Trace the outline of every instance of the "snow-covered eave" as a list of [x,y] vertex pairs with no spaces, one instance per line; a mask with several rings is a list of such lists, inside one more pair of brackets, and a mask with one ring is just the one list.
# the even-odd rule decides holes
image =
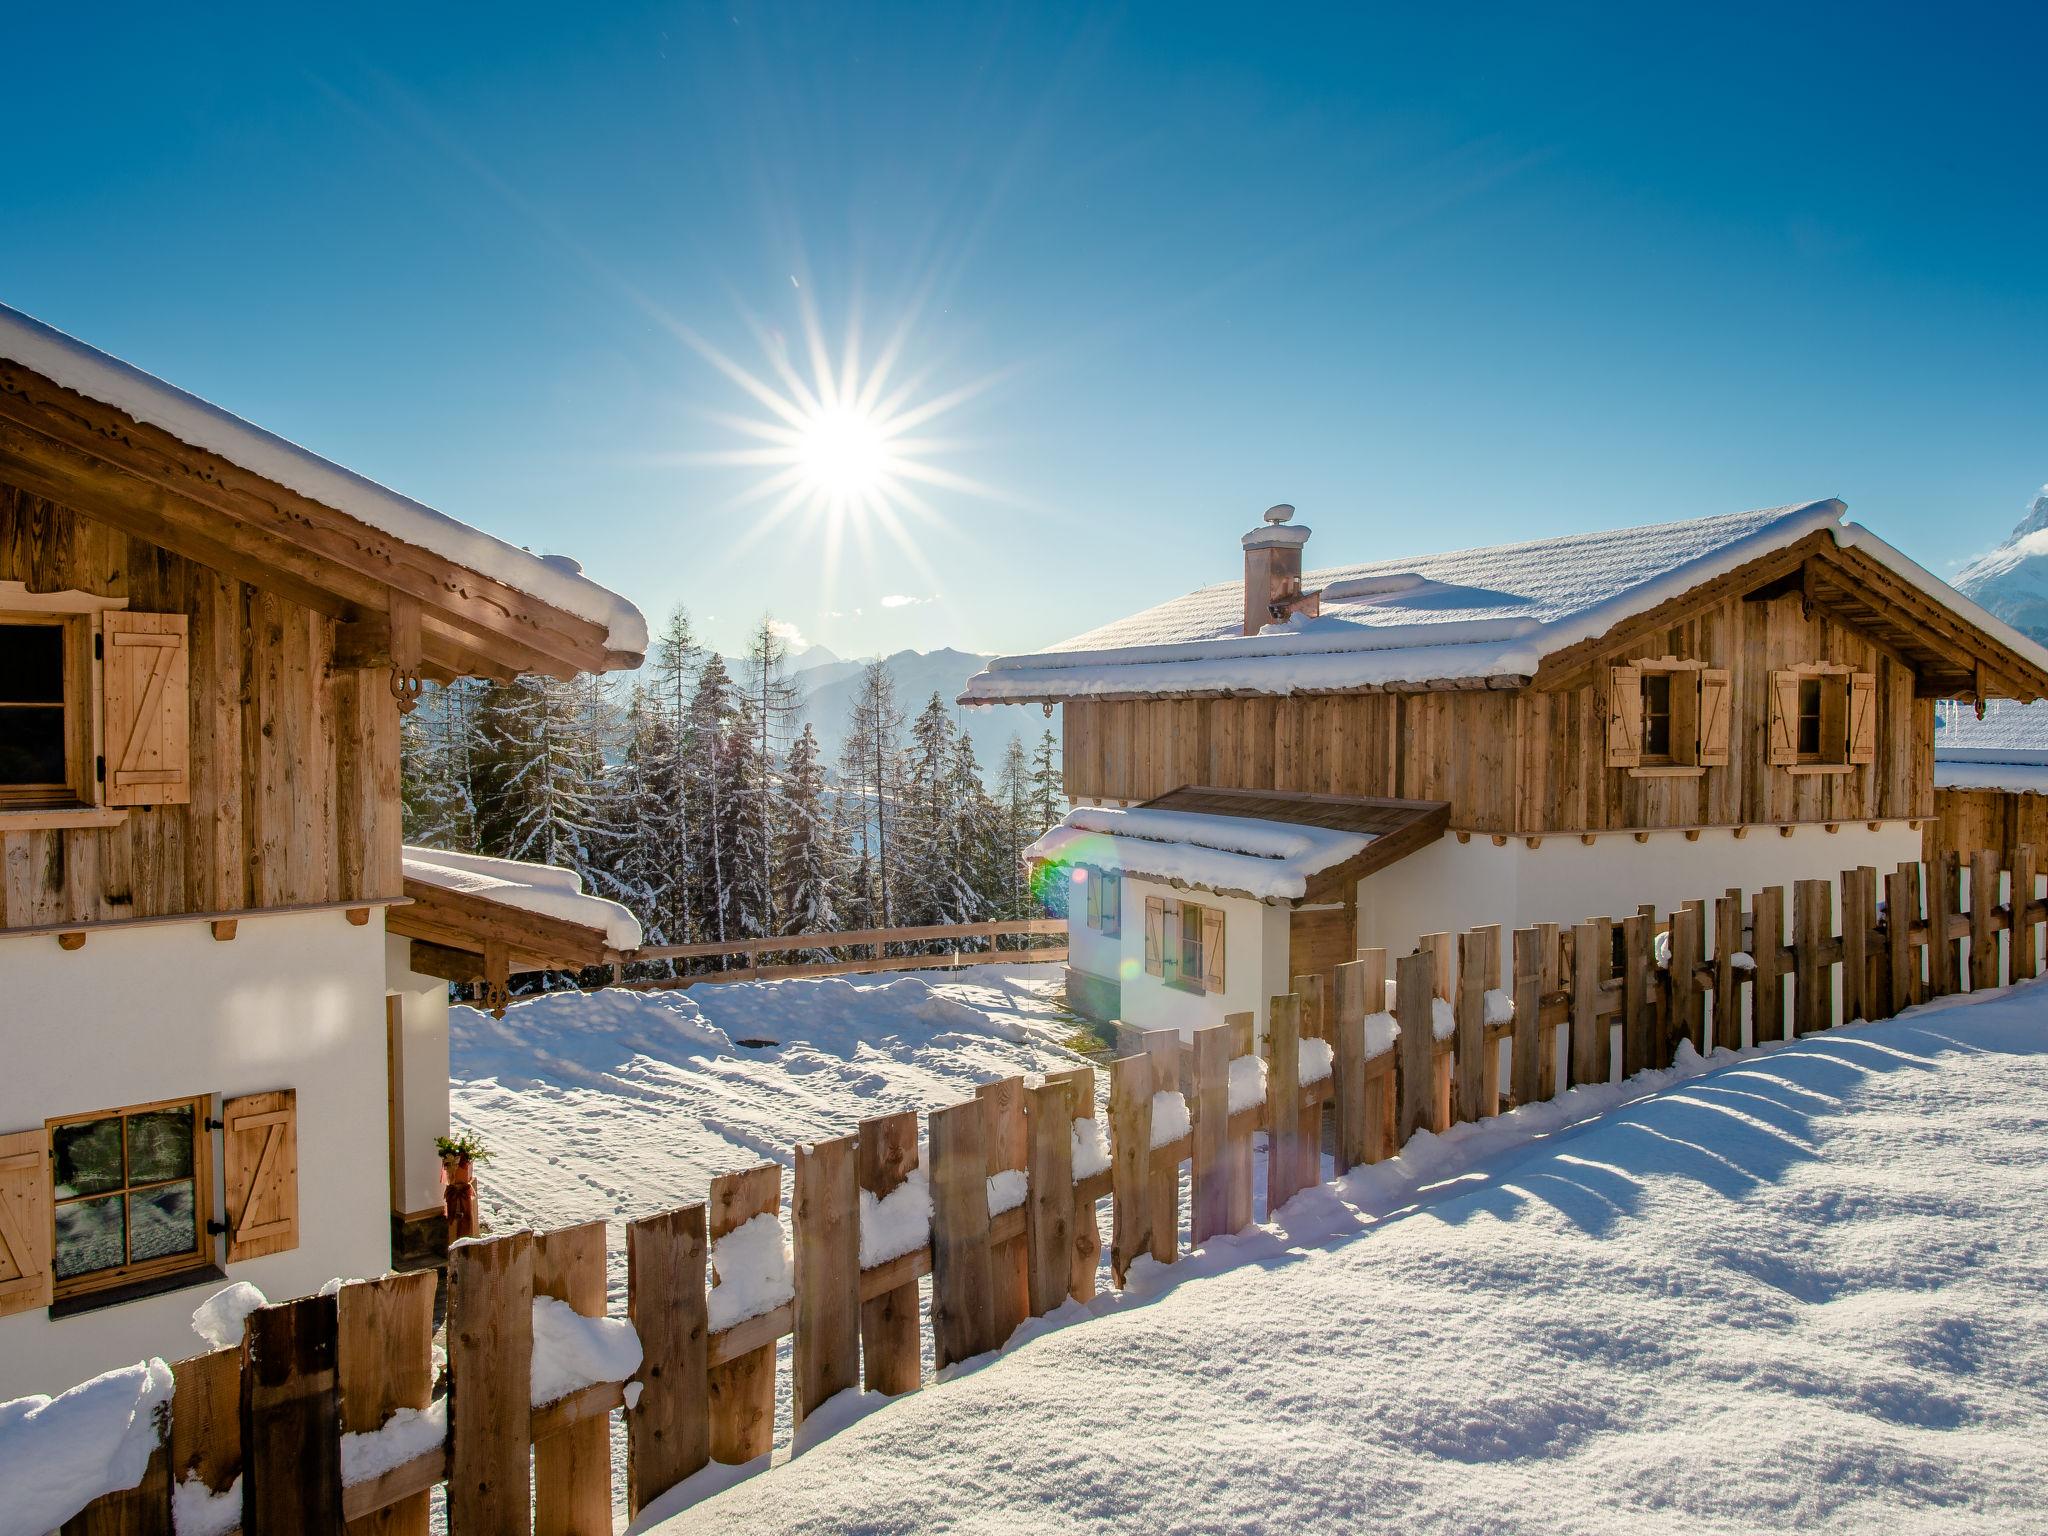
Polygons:
[[193,448],[210,453],[411,546],[605,631],[605,670],[638,665],[649,644],[645,617],[630,600],[582,575],[572,561],[539,556],[498,539],[329,460],[10,307],[0,303],[0,355],[65,389],[120,411],[141,425],[157,428]]
[[[441,851],[407,844],[402,850],[403,877],[465,900],[485,902],[588,931],[592,949],[624,953],[639,949],[644,936],[638,919],[622,904],[585,892],[575,871],[555,866]],[[403,908],[389,921],[394,930],[402,930],[407,920]]]
[[2001,645],[2013,651],[2021,661],[2048,675],[2048,649],[1981,607],[1976,602],[1861,525],[1851,523],[1834,530],[1837,546],[1862,552],[1911,585]]

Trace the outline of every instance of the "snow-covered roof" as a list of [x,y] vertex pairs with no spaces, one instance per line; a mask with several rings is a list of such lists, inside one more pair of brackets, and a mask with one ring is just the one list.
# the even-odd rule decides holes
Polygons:
[[1844,548],[1856,548],[2041,667],[2048,668],[2048,653],[1859,525],[1843,523],[1844,503],[1829,499],[1732,514],[1306,572],[1302,588],[1321,591],[1320,614],[1242,636],[1242,578],[1218,583],[1032,654],[998,657],[969,681],[961,702],[976,703],[1169,692],[1277,694],[1529,677],[1547,655],[1590,639],[1719,575],[1824,529]]
[[1935,741],[1935,783],[1937,788],[1995,789],[2048,794],[2048,703],[2024,704],[2004,699],[1988,702],[1984,719],[1978,720],[1972,705],[1948,702],[1937,705]]
[[1375,839],[1370,835],[1296,823],[1143,808],[1078,808],[1026,849],[1025,858],[1110,869],[1211,891],[1243,894],[1265,901],[1297,901],[1305,895],[1311,878],[1362,853]]
[[638,655],[647,651],[648,635],[645,618],[632,602],[581,575],[577,563],[563,556],[540,556],[504,542],[328,460],[16,310],[0,304],[0,355],[76,392],[339,511],[392,536],[607,629],[609,649]]
[[434,886],[602,931],[612,949],[633,950],[642,944],[642,926],[628,909],[615,901],[584,893],[580,877],[574,870],[547,865],[435,850],[408,845],[403,848],[403,876]]

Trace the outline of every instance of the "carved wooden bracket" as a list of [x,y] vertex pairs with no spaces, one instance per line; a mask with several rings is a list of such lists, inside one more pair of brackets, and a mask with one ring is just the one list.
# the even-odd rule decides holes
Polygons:
[[423,651],[421,631],[421,607],[418,599],[393,589],[389,595],[389,646],[391,662],[391,691],[402,714],[409,714],[416,707],[423,688]]
[[481,1000],[494,1017],[503,1018],[509,1003],[509,948],[503,940],[487,938],[484,948],[484,977]]

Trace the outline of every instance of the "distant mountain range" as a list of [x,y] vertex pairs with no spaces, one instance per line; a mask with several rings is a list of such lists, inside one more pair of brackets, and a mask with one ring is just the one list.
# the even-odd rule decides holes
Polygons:
[[2038,642],[2048,645],[2048,486],[2044,486],[2006,541],[1993,551],[1970,562],[1955,577],[1953,585],[1998,617]]

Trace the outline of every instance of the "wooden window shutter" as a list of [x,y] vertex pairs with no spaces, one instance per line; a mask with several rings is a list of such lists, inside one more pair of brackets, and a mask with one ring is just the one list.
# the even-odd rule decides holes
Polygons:
[[1102,932],[1109,937],[1121,937],[1121,888],[1122,878],[1120,872],[1107,872],[1102,877],[1103,890],[1102,901]]
[[1850,678],[1847,762],[1854,764],[1869,764],[1875,762],[1876,746],[1875,673],[1856,673]]
[[1163,977],[1166,940],[1166,903],[1162,897],[1147,895],[1145,909],[1145,969],[1147,974]]
[[226,1217],[229,1237],[228,1260],[233,1262],[291,1250],[298,1245],[298,1201],[296,1147],[296,1092],[290,1089],[243,1096],[227,1100],[224,1107]]
[[1205,991],[1213,993],[1220,992],[1225,988],[1225,917],[1223,911],[1205,907],[1202,912],[1202,930],[1203,984]]
[[1091,929],[1100,929],[1102,925],[1102,896],[1100,871],[1092,867],[1084,866],[1086,897],[1086,924]]
[[1607,725],[1607,766],[1624,768],[1638,766],[1641,758],[1642,724],[1641,668],[1626,665],[1613,667],[1610,671],[1609,711]]
[[51,1304],[53,1276],[51,1250],[53,1226],[51,1183],[47,1160],[47,1134],[42,1128],[0,1136],[0,1316],[46,1307]]
[[1799,675],[1789,670],[1772,671],[1769,676],[1770,710],[1768,762],[1772,765],[1790,765],[1797,762],[1798,756]]
[[102,673],[106,805],[127,806],[188,803],[190,799],[189,742],[189,650],[186,615],[109,612],[102,615],[103,662]]
[[1697,762],[1701,766],[1725,766],[1730,762],[1731,676],[1729,670],[1709,668],[1700,673],[1698,752]]

